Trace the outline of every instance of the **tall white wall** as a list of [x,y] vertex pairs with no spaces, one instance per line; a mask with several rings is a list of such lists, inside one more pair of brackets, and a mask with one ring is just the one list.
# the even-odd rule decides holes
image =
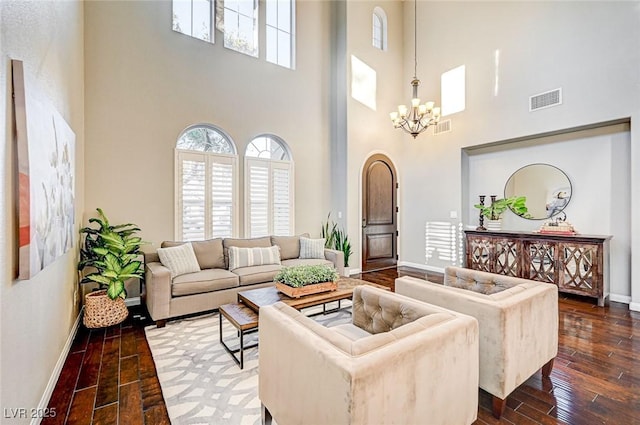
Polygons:
[[[0,405],[4,410],[24,408],[27,415],[40,403],[79,312],[73,295],[77,288],[75,266],[77,259],[77,239],[73,248],[30,280],[17,281],[17,226],[14,191],[16,166],[11,93],[11,59],[23,60],[26,72],[37,78],[40,88],[65,119],[76,134],[75,205],[77,230],[81,219],[84,201],[84,119],[83,2],[77,1],[54,2],[22,1],[1,1],[0,6],[1,23],[0,40],[0,128],[4,137],[4,143],[0,144],[0,158],[3,184],[0,188],[0,318],[1,325],[0,350]],[[32,418],[7,418],[3,412],[2,423],[28,423]]]
[[[210,123],[221,127],[233,138],[240,154],[240,182],[243,182],[243,154],[246,146],[255,135],[272,132],[284,139],[291,149],[295,165],[295,231],[319,235],[321,224],[330,208],[329,107],[330,85],[330,2],[301,1],[296,3],[296,70],[291,70],[266,62],[263,43],[258,59],[223,48],[221,32],[216,32],[216,44],[200,41],[171,30],[171,1],[92,2],[85,4],[86,105],[87,145],[86,155],[87,177],[86,211],[90,213],[100,206],[114,222],[133,222],[141,226],[144,240],[155,243],[174,238],[174,151],[176,140],[184,128],[195,123]],[[245,199],[241,189],[239,200]]]
[[[401,155],[402,147],[402,134],[393,127],[389,118],[389,113],[397,109],[397,105],[410,102],[410,80],[412,76],[403,72],[402,63],[404,53],[403,14],[403,3],[397,0],[377,1],[347,1],[347,58],[348,62],[347,89],[348,160],[347,177],[347,227],[354,251],[351,261],[351,267],[358,270],[361,266],[362,171],[367,158],[375,153],[385,153],[396,165]],[[351,73],[350,66],[352,54],[376,71],[376,109],[374,110],[351,97]],[[388,47],[385,52],[372,46],[372,14],[376,6],[381,7],[387,15],[388,31]],[[403,174],[401,168],[396,166],[400,188],[398,204],[402,207]]]
[[[408,263],[425,265],[424,224],[428,221],[450,221],[450,211],[461,212],[463,207],[462,148],[469,147],[618,119],[631,116],[630,168],[631,180],[630,209],[640,206],[640,188],[633,183],[640,174],[640,139],[637,128],[640,121],[640,2],[436,2],[418,1],[419,77],[430,95],[439,100],[439,81],[442,73],[460,65],[466,65],[466,110],[451,116],[453,131],[437,136],[419,136],[416,143],[404,139],[401,162],[406,198],[411,199],[411,206],[402,212],[401,258]],[[558,87],[563,88],[563,105],[529,113],[528,97]],[[632,261],[632,300],[640,305],[640,268]],[[632,254],[640,249],[640,225],[634,220],[627,229],[618,229],[631,233]],[[576,189],[575,198],[585,197],[595,205],[599,204],[597,195],[581,192]],[[409,43],[404,56],[405,69],[413,64],[413,52]],[[593,152],[582,150],[573,154],[585,162],[592,160]],[[413,18],[413,4],[406,3],[404,9],[406,22]],[[442,267],[447,264],[434,257],[427,266]],[[406,25],[405,39],[412,40],[412,27]],[[583,182],[576,180],[574,188],[584,187]]]

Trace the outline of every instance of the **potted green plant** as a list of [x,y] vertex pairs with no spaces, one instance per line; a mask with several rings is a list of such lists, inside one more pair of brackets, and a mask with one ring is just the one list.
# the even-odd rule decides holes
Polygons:
[[290,297],[297,298],[306,295],[333,290],[337,289],[337,283],[338,275],[333,267],[325,265],[301,265],[299,266],[285,267],[275,275],[274,280],[277,289]]
[[89,293],[85,296],[85,308],[83,323],[90,328],[95,328],[109,326],[122,322],[129,314],[124,300],[126,296],[125,282],[132,278],[142,278],[143,271],[140,259],[142,239],[135,234],[141,230],[136,225],[131,223],[116,225],[111,225],[102,210],[97,208],[98,217],[89,219],[89,223],[97,225],[99,227],[84,227],[79,232],[84,235],[83,246],[80,250],[80,260],[77,267],[82,277],[80,283],[86,283],[93,282],[98,284],[100,290]]
[[496,199],[496,197],[492,195],[490,205],[475,204],[474,207],[479,209],[481,214],[488,220],[487,227],[491,230],[500,230],[502,215],[509,209],[515,214],[524,218],[529,218],[530,215],[526,206],[526,196],[517,196],[506,198]]
[[349,276],[349,259],[352,253],[352,248],[348,238],[347,232],[343,229],[339,229],[337,224],[330,219],[331,213],[329,213],[327,217],[327,221],[322,224],[321,233],[321,237],[325,239],[325,248],[342,251],[344,256],[344,261],[345,275]]

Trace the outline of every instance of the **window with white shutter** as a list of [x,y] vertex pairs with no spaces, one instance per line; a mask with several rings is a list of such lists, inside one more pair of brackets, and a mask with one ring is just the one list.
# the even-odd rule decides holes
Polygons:
[[245,157],[245,165],[246,226],[248,237],[257,237],[269,235],[290,235],[294,233],[293,207],[293,163],[286,144],[278,136],[264,135],[255,138],[247,147]]
[[237,208],[237,156],[233,142],[224,132],[210,125],[199,125],[191,127],[184,131],[178,140],[175,157],[176,169],[176,216],[175,236],[176,240],[203,240],[212,238],[237,236],[238,213]]

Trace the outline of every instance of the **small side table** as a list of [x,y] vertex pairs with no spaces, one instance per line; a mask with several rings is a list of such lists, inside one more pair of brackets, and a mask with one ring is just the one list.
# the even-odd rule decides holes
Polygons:
[[[244,347],[244,334],[250,331],[257,330],[258,326],[258,315],[248,307],[239,303],[222,304],[219,308],[219,336],[220,342],[228,353],[231,355],[235,362],[239,365],[240,369],[243,369],[244,363],[244,350],[258,345],[255,343]],[[237,329],[239,335],[240,348],[234,350],[230,349],[223,340],[222,321],[223,316]],[[239,352],[239,358],[235,355]]]

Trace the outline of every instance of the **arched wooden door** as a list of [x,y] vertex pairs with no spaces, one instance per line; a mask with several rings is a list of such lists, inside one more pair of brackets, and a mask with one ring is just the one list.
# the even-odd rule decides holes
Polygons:
[[370,157],[365,164],[362,179],[362,245],[361,249],[362,255],[362,272],[386,268],[395,267],[397,263],[397,185],[396,170],[388,157],[381,154],[375,154]]

